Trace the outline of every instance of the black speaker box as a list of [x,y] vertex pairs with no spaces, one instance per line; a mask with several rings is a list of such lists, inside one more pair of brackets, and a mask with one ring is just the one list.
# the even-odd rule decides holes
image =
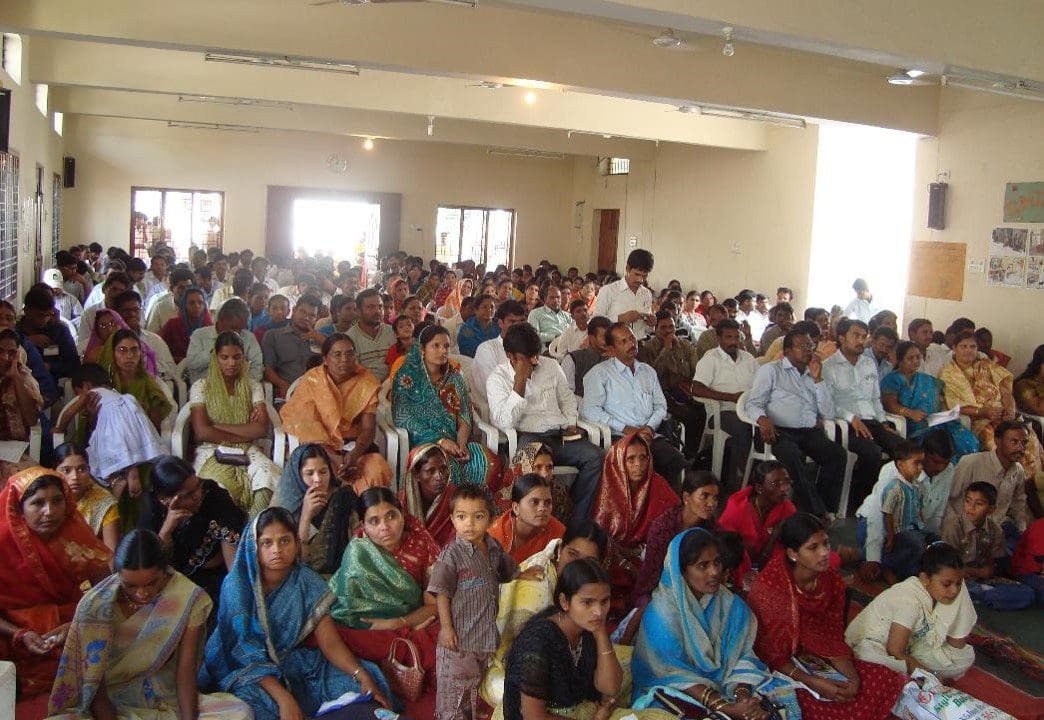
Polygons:
[[945,211],[948,183],[930,183],[929,190],[928,227],[932,229],[945,229]]
[[75,159],[72,157],[65,157],[63,160],[63,188],[75,188]]
[[6,153],[9,149],[9,141],[10,119],[11,103],[12,93],[10,89],[0,88],[0,153]]

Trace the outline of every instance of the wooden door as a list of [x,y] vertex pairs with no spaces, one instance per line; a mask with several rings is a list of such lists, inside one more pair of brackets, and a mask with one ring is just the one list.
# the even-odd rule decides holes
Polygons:
[[598,227],[598,255],[597,270],[616,270],[620,209],[601,209]]

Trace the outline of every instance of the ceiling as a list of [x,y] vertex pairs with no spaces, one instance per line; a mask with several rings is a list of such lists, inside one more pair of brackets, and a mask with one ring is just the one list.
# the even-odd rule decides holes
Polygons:
[[[28,80],[51,85],[52,108],[69,114],[127,117],[159,122],[178,121],[374,137],[520,147],[566,153],[643,155],[658,141],[758,151],[767,146],[765,123],[677,111],[680,106],[713,112],[733,108],[813,121],[855,122],[932,135],[937,127],[939,85],[892,87],[884,78],[898,68],[1044,81],[1044,54],[1036,50],[1044,23],[1044,3],[1009,0],[924,0],[915,4],[893,0],[792,0],[784,4],[750,0],[523,0],[481,3],[478,9],[420,2],[312,7],[307,0],[183,0],[177,3],[144,3],[127,0],[5,0],[0,6],[0,29],[29,36]],[[263,54],[356,64],[357,75],[203,61],[205,51]],[[692,49],[685,51],[658,48],[650,41],[670,26]],[[724,57],[721,27],[734,26],[735,55]],[[476,86],[483,82],[503,84],[499,89]]]

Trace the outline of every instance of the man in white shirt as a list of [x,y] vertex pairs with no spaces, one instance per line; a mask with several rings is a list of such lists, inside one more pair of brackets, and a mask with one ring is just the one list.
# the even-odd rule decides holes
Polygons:
[[830,392],[836,419],[849,424],[848,450],[858,456],[853,474],[850,504],[858,503],[871,491],[882,464],[882,451],[891,456],[903,438],[889,425],[885,424],[885,413],[882,405],[876,363],[864,354],[868,333],[867,324],[858,320],[846,318],[838,323],[836,331],[839,349],[822,363],[822,379]]
[[102,303],[88,306],[81,317],[76,340],[78,350],[83,353],[93,330],[97,311],[103,308],[115,309],[114,302],[117,297],[132,287],[132,280],[126,273],[117,271],[110,271],[102,285],[103,289]]
[[249,310],[244,301],[239,298],[232,298],[223,305],[219,311],[214,325],[200,327],[193,331],[186,356],[186,368],[190,384],[206,376],[217,336],[222,332],[229,331],[237,332],[244,344],[245,354],[249,364],[249,376],[256,382],[261,382],[264,368],[262,351],[254,335],[246,329],[249,318]]
[[549,355],[561,362],[570,353],[585,346],[588,334],[587,329],[590,316],[586,301],[581,298],[570,302],[570,315],[574,323],[565,329],[549,346]]
[[509,328],[518,323],[526,322],[526,314],[525,307],[517,301],[509,300],[500,304],[495,311],[494,320],[499,326],[499,336],[480,343],[475,353],[472,374],[472,383],[471,387],[479,397],[480,402],[485,403],[485,391],[487,379],[497,365],[507,361],[503,343],[503,336]]
[[164,340],[157,334],[146,329],[141,326],[141,299],[136,291],[130,290],[117,296],[113,302],[113,307],[132,331],[138,334],[142,342],[152,350],[155,356],[158,374],[164,379],[173,380],[176,375],[176,366],[169,348]]
[[872,305],[873,299],[868,283],[863,278],[857,278],[853,283],[852,288],[855,292],[856,296],[848,305],[844,311],[845,317],[867,323],[878,310]]
[[141,282],[142,288],[142,299],[143,303],[147,302],[157,287],[164,289],[166,288],[167,273],[167,259],[165,255],[157,255],[151,258],[150,270],[146,272]]
[[184,291],[193,284],[194,277],[191,271],[180,267],[169,274],[170,290],[154,294],[146,304],[145,317],[145,326],[150,332],[158,333],[168,320],[179,315],[179,304]]
[[256,282],[264,284],[268,287],[271,293],[277,293],[280,285],[274,278],[269,276],[269,261],[261,255],[253,259],[251,263],[251,268]]
[[249,269],[239,268],[232,275],[232,281],[211,294],[210,311],[218,311],[224,303],[233,298],[239,298],[246,302],[254,279],[252,273]]
[[932,342],[934,330],[930,320],[923,318],[917,318],[908,323],[908,338],[918,346],[922,354],[922,362],[920,371],[935,377],[950,359],[951,350],[943,344]]
[[51,288],[54,298],[54,304],[62,319],[72,323],[76,328],[83,311],[80,301],[73,295],[65,291],[61,271],[54,269],[44,270],[42,276],[42,282]]
[[582,437],[570,440],[563,438],[577,435],[578,405],[576,397],[568,387],[561,367],[552,359],[540,356],[543,342],[531,324],[520,322],[509,328],[501,337],[507,361],[496,366],[487,379],[486,390],[492,423],[502,430],[515,429],[518,433],[518,447],[533,442],[544,443],[552,449],[555,464],[576,467],[579,475],[570,487],[574,518],[585,519],[589,517],[602,470],[603,454],[594,444]]
[[[719,322],[714,331],[718,337],[718,346],[708,351],[696,365],[691,391],[694,396],[724,402],[735,403],[741,394],[750,389],[759,366],[754,356],[740,347],[740,332],[738,322],[727,319]],[[738,481],[732,486],[733,480],[741,475],[751,449],[752,439],[751,427],[739,419],[734,409],[724,409],[720,411],[721,429],[731,436],[727,443],[729,452],[722,473],[722,480],[726,487],[739,487]]]
[[653,267],[653,255],[648,250],[636,249],[627,257],[625,277],[621,279],[603,286],[599,291],[595,301],[594,314],[607,317],[611,322],[623,322],[629,326],[637,341],[644,339],[655,324],[655,316],[652,312],[652,292],[644,285]]
[[751,329],[751,336],[755,343],[760,345],[760,340],[770,321],[768,313],[767,298],[764,294],[756,294],[754,301],[754,309],[747,313],[747,321]]
[[[954,466],[951,462],[954,452],[953,440],[945,429],[936,429],[926,435],[922,444],[924,450],[923,471],[918,481],[922,497],[922,516],[927,534],[936,536],[940,535],[943,516],[947,506],[954,476]],[[867,582],[874,582],[882,575],[881,558],[885,535],[881,506],[883,490],[899,476],[894,462],[890,462],[881,467],[876,484],[856,512],[857,524],[857,542],[863,553],[863,563],[858,572],[860,578]]]

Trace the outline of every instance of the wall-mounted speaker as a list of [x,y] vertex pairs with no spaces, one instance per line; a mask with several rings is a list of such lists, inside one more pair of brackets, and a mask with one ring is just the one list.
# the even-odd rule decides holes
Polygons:
[[929,186],[929,197],[928,220],[927,224],[929,228],[941,230],[945,228],[945,212],[948,183],[931,183]]
[[9,139],[10,121],[12,92],[10,89],[0,88],[0,153],[6,153],[9,149]]
[[75,159],[72,157],[65,157],[63,160],[63,188],[75,188]]

